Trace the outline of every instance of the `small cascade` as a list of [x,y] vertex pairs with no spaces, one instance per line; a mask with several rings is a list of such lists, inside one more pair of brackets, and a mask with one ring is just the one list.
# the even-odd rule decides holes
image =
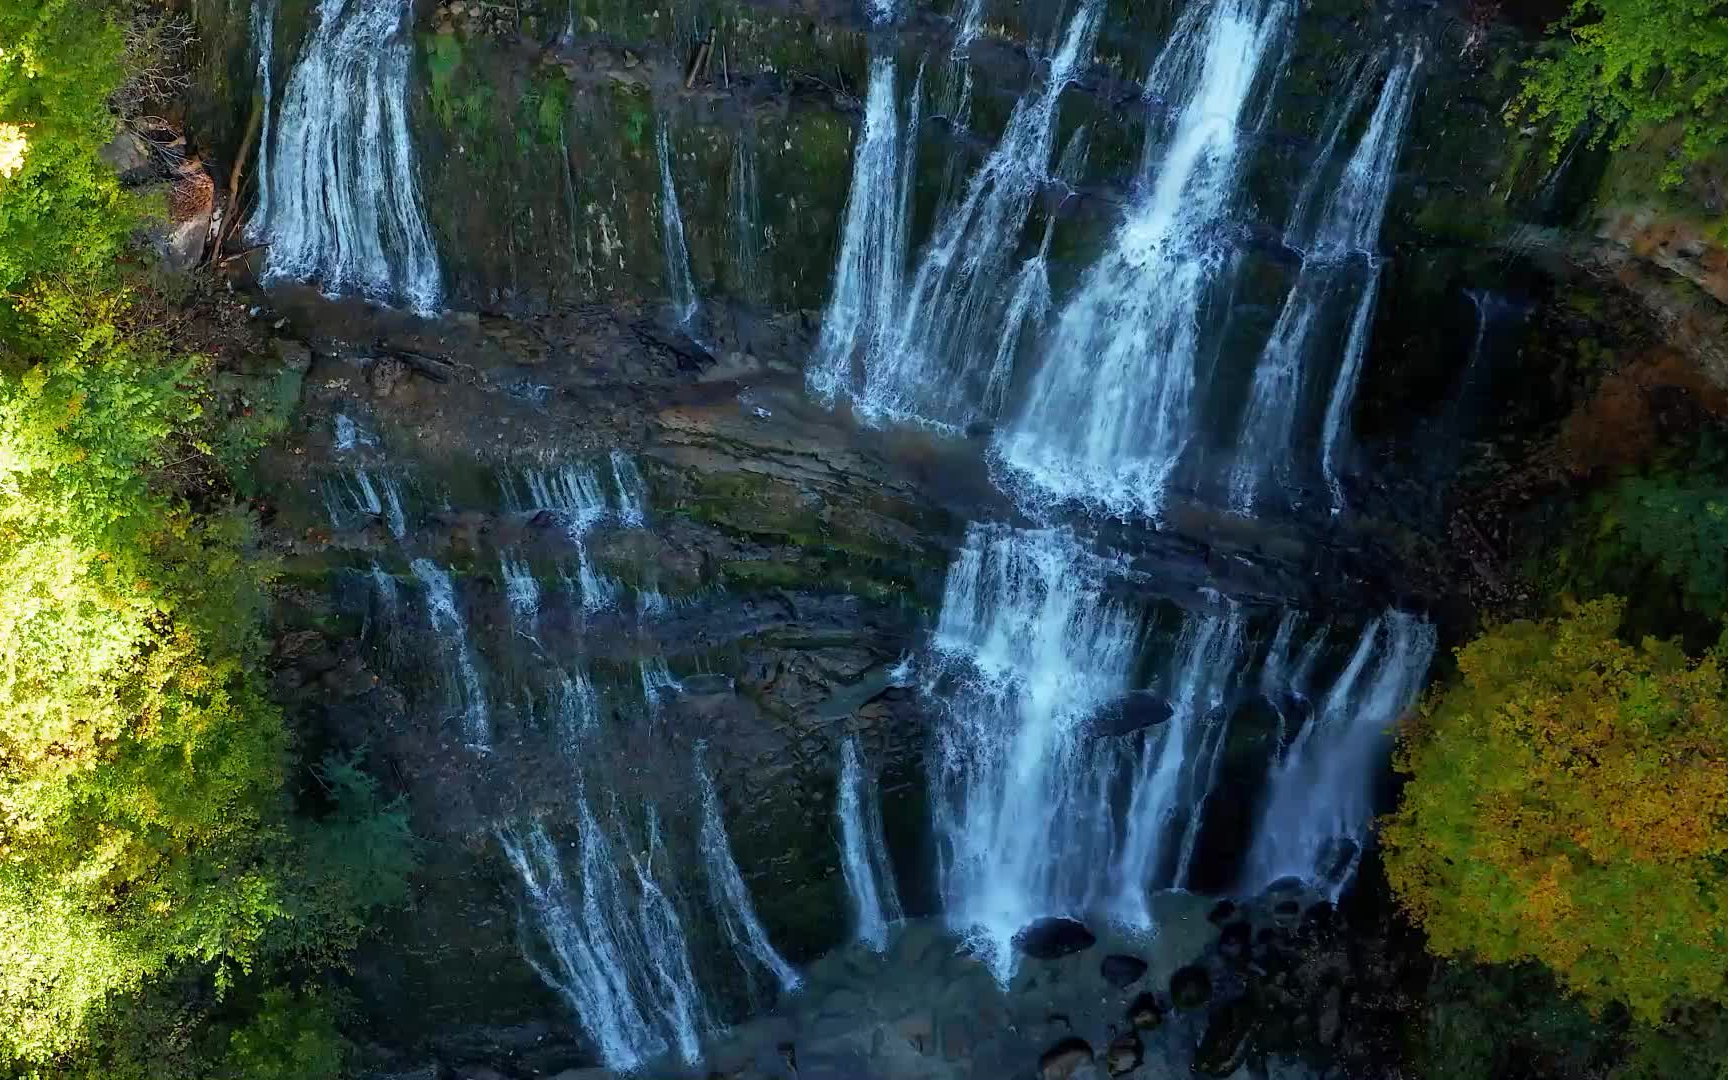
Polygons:
[[[507,830],[497,834],[502,848],[522,882],[529,912],[549,955],[528,958],[541,978],[570,1004],[608,1068],[629,1072],[672,1049],[687,1065],[699,1061],[701,1032],[713,1026],[694,975],[679,913],[653,875],[669,867],[655,812],[649,808],[646,855],[637,857],[615,819],[610,829],[601,827],[584,793],[577,793],[578,865],[573,881],[565,876],[558,850],[542,825],[534,824],[524,836]],[[629,878],[617,856],[620,849],[629,855]]]
[[512,510],[525,513],[548,511],[558,515],[573,538],[581,537],[603,522],[611,513],[601,481],[593,471],[577,465],[565,465],[555,469],[524,469],[519,476],[504,475],[501,482]]
[[1168,482],[1196,429],[1195,394],[1203,347],[1202,309],[1234,257],[1226,229],[1237,198],[1250,101],[1265,78],[1269,60],[1280,56],[1292,7],[1283,0],[1212,0],[1187,7],[1147,79],[1152,134],[1135,198],[1105,253],[1085,273],[1076,292],[1058,317],[1023,406],[997,441],[996,457],[1008,476],[1050,499],[1079,498],[1102,504],[1116,514],[1159,514]]
[[422,205],[408,114],[413,49],[407,30],[410,0],[319,0],[317,22],[289,79],[267,148],[261,152],[261,196],[249,235],[268,246],[265,281],[316,280],[328,293],[356,293],[379,302],[402,303],[421,314],[434,314],[442,299],[439,262]]
[[561,674],[553,695],[552,703],[560,745],[569,753],[574,754],[579,746],[596,731],[599,724],[599,699],[594,686],[586,674],[579,671],[575,675]]
[[696,315],[699,303],[690,265],[689,253],[672,170],[670,144],[666,126],[663,121],[655,132],[661,182],[661,236],[672,312],[679,326],[687,325]]
[[425,591],[427,611],[432,631],[440,640],[459,679],[463,736],[472,750],[485,751],[489,749],[491,733],[488,705],[476,658],[448,571],[426,558],[416,558],[410,566]]
[[253,0],[250,15],[250,29],[257,58],[256,71],[257,94],[260,100],[260,130],[258,136],[255,167],[256,175],[267,179],[258,185],[258,193],[253,215],[254,222],[268,219],[268,205],[272,124],[272,108],[274,100],[274,58],[275,22],[279,0]]
[[956,4],[955,20],[957,27],[953,51],[957,55],[964,55],[970,47],[981,35],[982,31],[985,0],[955,0]]
[[337,414],[333,421],[333,450],[339,454],[348,454],[362,447],[373,448],[377,446],[377,438],[372,432],[361,426],[352,418],[346,414]]
[[741,136],[735,140],[728,178],[730,244],[737,291],[740,296],[753,302],[762,302],[767,298],[769,285],[763,267],[765,241],[756,155],[751,139]]
[[1367,625],[1347,663],[1285,755],[1273,766],[1262,824],[1249,857],[1246,886],[1255,890],[1285,877],[1296,877],[1336,895],[1353,875],[1371,824],[1375,775],[1383,763],[1392,727],[1419,693],[1437,643],[1433,625],[1408,613],[1391,611]]
[[1303,619],[1302,614],[1292,609],[1283,614],[1260,670],[1257,690],[1273,708],[1279,721],[1274,759],[1281,762],[1291,740],[1293,723],[1302,718],[1293,711],[1300,705],[1307,703],[1314,670],[1329,637],[1325,628],[1312,635],[1299,651],[1294,651],[1296,633]]
[[1021,304],[1019,329],[1042,267],[1042,258],[1028,276],[1025,291],[1003,289],[1037,194],[1050,179],[1059,97],[1089,60],[1102,6],[1099,0],[1085,0],[1072,17],[1046,76],[1019,100],[996,147],[968,180],[964,195],[941,215],[905,294],[886,297],[894,309],[879,314],[892,322],[875,325],[862,353],[863,387],[855,403],[864,417],[918,422],[953,430],[996,415],[1008,382],[1003,357],[1011,362],[1018,340],[1004,341],[1003,324],[1016,298]]
[[540,587],[531,567],[525,560],[513,559],[506,555],[501,557],[501,571],[513,623],[520,632],[532,638],[538,619],[540,604]]
[[889,927],[903,918],[892,867],[887,857],[880,810],[873,780],[864,770],[856,736],[849,736],[843,741],[837,812],[841,829],[842,869],[854,910],[857,938],[878,953],[885,951]]
[[1321,459],[1322,473],[1329,492],[1332,514],[1342,513],[1345,503],[1339,464],[1362,365],[1366,354],[1384,261],[1376,257],[1370,257],[1367,277],[1352,315],[1339,370],[1328,397],[1321,434]]
[[934,825],[939,845],[938,879],[949,921],[1005,983],[1017,961],[1011,939],[1027,922],[1044,915],[1086,911],[1102,885],[1100,869],[1113,865],[1116,839],[1106,807],[1118,762],[1111,741],[1088,738],[1090,717],[1125,692],[1138,637],[1136,620],[1104,599],[1105,566],[1080,548],[1070,533],[973,525],[948,575],[939,622],[932,643],[935,670],[926,680],[925,691],[942,711],[930,768]]
[[375,605],[374,609],[387,630],[393,630],[398,620],[401,607],[399,592],[395,579],[377,563],[373,562],[369,574]]
[[750,972],[750,961],[771,973],[783,994],[794,992],[802,986],[802,979],[774,948],[756,914],[747,888],[733,856],[717,791],[705,764],[705,743],[698,742],[695,753],[695,770],[700,788],[702,809],[701,842],[703,860],[715,908],[723,930],[741,967]]
[[618,507],[617,516],[621,525],[633,528],[643,527],[647,523],[646,497],[646,486],[635,462],[628,454],[616,449],[609,455]]
[[639,661],[639,679],[643,695],[651,715],[658,716],[665,700],[679,693],[682,689],[681,683],[671,672],[663,656]]
[[[1199,831],[1204,804],[1215,780],[1218,757],[1226,735],[1226,723],[1220,713],[1244,651],[1244,616],[1234,603],[1223,614],[1187,615],[1179,635],[1166,686],[1172,716],[1142,745],[1126,820],[1125,837],[1115,868],[1116,890],[1111,907],[1119,922],[1148,929],[1152,924],[1145,891],[1151,882],[1167,881],[1178,888],[1185,883]],[[1173,869],[1165,871],[1173,856]]]
[[893,56],[879,54],[871,59],[862,128],[855,149],[852,181],[844,216],[834,283],[817,346],[805,376],[811,393],[828,404],[853,391],[855,358],[874,352],[876,338],[887,332],[900,299],[908,237],[922,78],[912,96],[903,130],[897,102],[897,71]]
[[585,541],[578,539],[576,549],[578,574],[576,591],[579,596],[581,609],[589,615],[613,608],[617,603],[621,587],[616,580],[596,568],[589,554]]
[[[1361,138],[1311,224],[1309,204],[1326,162],[1317,162],[1292,215],[1285,243],[1304,252],[1302,267],[1258,362],[1230,480],[1230,504],[1237,513],[1252,514],[1267,479],[1276,480],[1286,492],[1297,487],[1291,466],[1305,368],[1335,297],[1345,291],[1355,257],[1368,260],[1369,268],[1351,318],[1354,345],[1365,350],[1366,325],[1379,275],[1375,252],[1414,93],[1419,52],[1399,60],[1386,75],[1378,103]],[[1329,488],[1337,484],[1330,467],[1354,391],[1361,355],[1348,340],[1339,379],[1330,397],[1321,438],[1322,468]],[[1361,79],[1333,123],[1323,152],[1331,147],[1363,92]]]
[[397,481],[386,473],[375,477],[367,468],[353,468],[326,478],[323,484],[323,496],[326,512],[333,528],[341,530],[363,527],[369,521],[384,521],[393,538],[400,542],[407,536],[407,521]]

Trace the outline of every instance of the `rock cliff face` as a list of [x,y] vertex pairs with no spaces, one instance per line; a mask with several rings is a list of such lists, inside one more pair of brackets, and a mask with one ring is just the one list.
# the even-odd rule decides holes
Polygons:
[[[1019,515],[988,481],[983,438],[871,429],[809,400],[803,374],[829,296],[872,54],[896,58],[902,99],[921,99],[911,233],[914,245],[1001,132],[1069,5],[986,2],[968,63],[951,58],[965,4],[915,3],[893,30],[876,28],[847,0],[527,0],[414,3],[411,127],[450,314],[427,320],[282,285],[256,297],[278,361],[300,391],[289,432],[257,470],[268,545],[283,565],[275,680],[309,746],[366,750],[371,768],[408,795],[428,853],[415,901],[360,958],[354,988],[378,1038],[367,1059],[379,1071],[479,1063],[526,1078],[593,1062],[592,1047],[524,956],[531,933],[499,836],[528,819],[568,836],[583,791],[661,807],[675,862],[696,859],[694,748],[705,743],[737,859],[770,937],[796,962],[843,940],[849,924],[834,821],[840,741],[857,734],[880,783],[884,825],[909,914],[933,911],[926,792],[931,717],[895,668],[927,639],[948,565],[970,521]],[[1605,219],[1602,245],[1515,244],[1519,224],[1554,222],[1572,184],[1500,120],[1524,39],[1404,5],[1321,1],[1304,7],[1246,171],[1252,221],[1227,349],[1264,338],[1295,271],[1281,228],[1361,57],[1421,41],[1421,82],[1381,244],[1387,260],[1356,417],[1361,514],[1256,520],[1181,503],[1158,531],[1108,524],[1135,591],[1184,607],[1214,588],[1264,609],[1292,602],[1348,620],[1395,601],[1442,610],[1454,584],[1438,550],[1445,469],[1429,451],[1461,440],[1485,400],[1458,358],[1480,357],[1494,325],[1479,295],[1548,296],[1547,258],[1620,268],[1628,290],[1673,313],[1674,333],[1721,382],[1722,260],[1709,239],[1629,207]],[[1181,6],[1110,0],[1091,61],[1060,103],[1064,174],[1037,198],[1030,244],[1052,218],[1051,285],[1061,295],[1104,243],[1132,186],[1147,127],[1142,76]],[[195,110],[216,140],[238,138],[233,102],[253,69],[231,11],[212,65],[234,75]],[[577,661],[633,736],[598,749],[569,733]],[[269,67],[281,87],[319,13],[305,0],[281,0]],[[692,319],[672,309],[680,267],[668,262],[668,175],[698,307]],[[699,947],[731,1017],[747,1012],[753,988]],[[1269,721],[1232,735],[1226,776],[1267,752]],[[1528,376],[1506,345],[1486,383]],[[440,585],[460,600],[438,610]]]

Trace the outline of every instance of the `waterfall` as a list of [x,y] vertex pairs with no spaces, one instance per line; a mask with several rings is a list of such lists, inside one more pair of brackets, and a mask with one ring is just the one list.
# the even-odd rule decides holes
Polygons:
[[734,274],[739,294],[748,301],[761,302],[767,299],[768,289],[762,266],[764,242],[760,191],[754,146],[750,139],[741,135],[735,141],[728,179],[730,237]]
[[[1321,437],[1322,472],[1336,502],[1337,479],[1332,469],[1366,343],[1366,330],[1380,273],[1375,250],[1413,97],[1419,53],[1400,59],[1386,76],[1378,102],[1367,127],[1311,227],[1307,222],[1309,201],[1325,163],[1318,161],[1298,201],[1286,234],[1286,244],[1304,251],[1302,267],[1257,365],[1230,481],[1230,503],[1237,513],[1252,514],[1266,478],[1276,478],[1288,492],[1296,486],[1290,466],[1305,363],[1333,297],[1346,289],[1354,256],[1365,258],[1370,265],[1355,304],[1338,380],[1330,396]],[[1362,96],[1361,83],[1346,99],[1345,116]],[[1335,119],[1326,149],[1335,141],[1345,118]]]
[[678,693],[683,687],[672,674],[664,658],[657,657],[651,660],[646,659],[639,661],[639,680],[643,695],[652,715],[658,715],[664,699]]
[[1099,0],[1084,0],[1069,22],[1060,50],[1051,58],[1048,75],[1018,101],[996,146],[968,181],[964,196],[941,216],[888,331],[873,338],[864,358],[864,385],[857,405],[866,417],[911,420],[953,429],[994,416],[1008,381],[999,361],[1005,352],[1011,360],[1013,343],[1000,344],[1005,313],[1003,284],[1038,192],[1049,179],[1059,97],[1090,58],[1101,7]]
[[1248,860],[1245,886],[1253,890],[1292,875],[1336,894],[1352,877],[1372,821],[1372,786],[1393,726],[1419,693],[1437,642],[1433,625],[1407,613],[1391,611],[1367,625],[1347,663],[1285,755],[1272,768],[1263,820]]
[[912,95],[903,135],[896,100],[897,69],[892,56],[877,55],[871,61],[862,128],[854,152],[853,176],[842,223],[840,248],[830,300],[824,315],[819,340],[805,377],[812,394],[828,404],[852,390],[854,358],[873,351],[876,338],[887,331],[900,296],[908,236],[922,78]]
[[[260,223],[269,217],[269,154],[272,132],[272,110],[274,94],[274,32],[278,0],[253,0],[250,22],[257,58],[256,75],[261,124],[258,137],[254,175],[263,179],[258,184],[258,193],[252,220]],[[249,226],[249,233],[257,231],[257,225]]]
[[329,293],[354,292],[376,301],[404,303],[419,314],[434,314],[441,301],[440,266],[420,198],[415,155],[408,122],[412,49],[406,26],[410,0],[319,0],[318,20],[290,77],[272,130],[274,145],[267,150],[268,172],[260,172],[262,192],[251,235],[269,246],[264,281],[315,280]]
[[985,0],[956,0],[957,20],[957,28],[953,51],[957,55],[964,55],[981,34],[982,28]]
[[417,558],[410,564],[413,572],[425,591],[427,611],[432,631],[439,638],[459,677],[459,691],[462,701],[463,735],[470,747],[478,751],[488,751],[491,736],[488,706],[476,659],[448,571],[425,558]]
[[666,125],[663,120],[655,133],[661,182],[661,237],[672,310],[679,326],[687,325],[696,314],[699,302],[691,271],[689,253],[671,165],[671,153]]
[[[524,886],[530,911],[550,956],[528,959],[542,979],[569,1003],[609,1069],[628,1072],[672,1048],[687,1065],[698,1062],[701,1031],[712,1026],[692,969],[689,951],[678,912],[653,876],[656,867],[669,867],[655,812],[649,807],[646,857],[637,857],[622,835],[608,836],[597,820],[584,792],[577,792],[578,863],[574,886],[564,875],[558,850],[542,826],[536,823],[524,836],[501,830],[497,839]],[[629,853],[634,897],[616,855],[619,848]]]
[[614,449],[609,455],[618,507],[617,515],[620,523],[627,527],[642,528],[647,522],[646,499],[646,486],[634,460],[622,451]]
[[996,458],[1008,476],[1052,498],[1086,498],[1119,513],[1159,514],[1170,478],[1198,422],[1193,409],[1202,342],[1202,309],[1227,265],[1233,262],[1226,228],[1237,193],[1246,109],[1270,56],[1280,52],[1291,8],[1282,0],[1212,0],[1189,6],[1154,65],[1148,83],[1152,130],[1135,198],[1106,251],[1087,271],[1054,325],[1040,366],[1029,383],[1025,403],[997,441]]
[[1164,866],[1174,853],[1175,863],[1167,879],[1176,887],[1184,884],[1197,840],[1204,802],[1212,786],[1227,724],[1220,714],[1230,682],[1243,657],[1245,617],[1237,606],[1231,603],[1223,614],[1188,615],[1179,634],[1166,688],[1172,716],[1142,745],[1126,820],[1126,835],[1115,867],[1116,891],[1111,906],[1118,920],[1132,926],[1151,927],[1146,898],[1150,886],[1166,879]]
[[889,926],[903,918],[892,869],[887,857],[880,812],[873,779],[866,774],[862,764],[856,736],[848,736],[842,744],[842,765],[839,779],[837,812],[841,829],[842,869],[854,910],[857,938],[878,953],[885,951]]
[[[932,805],[939,848],[938,877],[949,921],[1004,982],[1015,968],[1012,936],[1036,916],[1084,911],[1095,896],[1100,869],[1112,865],[1115,842],[1108,813],[1109,786],[1117,765],[1109,741],[1087,739],[1089,717],[1125,691],[1137,641],[1136,621],[1104,599],[1105,565],[1084,552],[1067,531],[1021,531],[974,524],[948,575],[939,621],[932,644],[936,669],[925,688],[941,710],[931,768]],[[953,687],[937,697],[938,683]]]
[[540,587],[531,567],[525,560],[512,559],[507,556],[501,556],[501,570],[506,596],[512,615],[513,622],[531,638],[538,619],[540,603]]
[[565,465],[555,469],[528,469],[521,472],[519,490],[514,477],[507,473],[500,479],[508,504],[518,512],[550,511],[561,518],[572,538],[580,538],[605,520],[611,513],[601,481],[591,470],[575,465]]
[[334,529],[348,529],[362,526],[368,521],[383,521],[394,539],[402,541],[407,535],[407,520],[396,479],[386,474],[375,478],[367,468],[354,468],[325,479],[323,486],[323,499],[327,515]]
[[802,979],[774,948],[756,914],[747,888],[733,856],[717,791],[705,764],[705,743],[697,742],[695,754],[695,770],[700,789],[702,809],[701,838],[702,855],[712,897],[723,930],[741,966],[748,972],[750,968],[747,957],[772,974],[783,993],[792,993],[802,985]]
[[[841,262],[811,382],[824,399],[853,391],[852,364],[863,364],[862,389],[855,394],[858,411],[869,420],[911,421],[955,431],[997,412],[1027,308],[1043,271],[1043,254],[1009,290],[1003,287],[1036,196],[1049,178],[1059,98],[1089,57],[1100,14],[1100,0],[1085,0],[1070,22],[1046,77],[1019,100],[996,147],[969,179],[964,196],[941,214],[908,288],[902,286],[916,113],[902,162],[894,129],[892,61],[880,58],[873,64],[870,100],[856,165]],[[1004,318],[1014,322],[1015,336],[1003,334]],[[889,74],[878,81],[878,66]],[[854,209],[860,220],[852,230]]]
[[561,674],[558,685],[554,691],[553,704],[560,745],[572,756],[584,740],[597,729],[599,722],[599,700],[595,688],[586,674],[579,672],[574,675]]

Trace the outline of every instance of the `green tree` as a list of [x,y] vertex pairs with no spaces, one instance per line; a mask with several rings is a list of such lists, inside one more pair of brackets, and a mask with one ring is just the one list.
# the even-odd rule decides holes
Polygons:
[[1663,182],[1678,184],[1684,163],[1698,160],[1728,142],[1728,4],[1718,0],[1574,0],[1556,35],[1530,64],[1527,80],[1511,107],[1514,113],[1549,125],[1557,149],[1582,129],[1590,129],[1593,144],[1607,138],[1615,149],[1627,146],[1653,129],[1675,123],[1681,130],[1681,158],[1670,161]]
[[1623,1002],[1641,1019],[1655,1023],[1685,1000],[1728,1000],[1728,730],[1724,677],[1717,655],[1693,662],[1675,645],[1648,640],[1634,648],[1615,638],[1622,605],[1609,598],[1586,605],[1555,621],[1513,623],[1488,631],[1458,651],[1459,681],[1433,693],[1400,750],[1397,764],[1412,777],[1384,831],[1387,874],[1402,904],[1425,930],[1435,953],[1498,963],[1538,960],[1591,1003]]

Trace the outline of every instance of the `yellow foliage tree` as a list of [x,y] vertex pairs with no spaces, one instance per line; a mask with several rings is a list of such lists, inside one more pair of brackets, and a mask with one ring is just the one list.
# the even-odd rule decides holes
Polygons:
[[1460,680],[1431,694],[1401,748],[1397,764],[1412,777],[1383,833],[1388,876],[1401,902],[1426,931],[1434,952],[1494,962],[1541,961],[1592,1005],[1621,1001],[1643,1020],[1660,1021],[1671,1007],[1685,1000],[1728,1001],[1728,706],[1720,654],[1693,661],[1674,644],[1648,640],[1636,648],[1615,638],[1623,604],[1614,597],[1584,605],[1556,621],[1516,622],[1490,630],[1458,651]]

